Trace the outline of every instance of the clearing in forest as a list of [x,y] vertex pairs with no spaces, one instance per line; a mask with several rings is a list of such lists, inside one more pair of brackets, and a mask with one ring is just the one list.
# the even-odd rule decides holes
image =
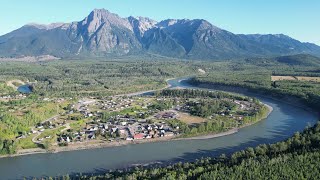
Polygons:
[[271,76],[271,81],[275,81],[288,80],[294,80],[305,81],[320,82],[320,77],[315,77],[299,76]]
[[187,124],[197,124],[201,123],[206,122],[206,119],[201,117],[189,115],[188,113],[177,113],[179,114],[178,117],[179,120]]
[[18,87],[25,84],[23,81],[16,79],[17,80],[13,80],[7,81],[6,85],[7,83],[7,86],[12,87],[14,89],[18,89]]

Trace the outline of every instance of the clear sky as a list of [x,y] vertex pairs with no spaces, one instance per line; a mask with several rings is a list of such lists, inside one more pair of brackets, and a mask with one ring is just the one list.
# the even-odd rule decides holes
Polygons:
[[320,0],[156,0],[58,0],[0,0],[0,35],[7,33],[24,25],[31,22],[46,24],[56,22],[68,22],[81,20],[91,12],[95,8],[104,8],[123,17],[132,16],[145,16],[157,20],[161,20],[171,18],[186,18],[193,19],[198,18],[205,19],[219,27],[235,33],[251,34],[254,33],[272,34],[281,33],[285,34],[304,42],[312,42],[320,45]]

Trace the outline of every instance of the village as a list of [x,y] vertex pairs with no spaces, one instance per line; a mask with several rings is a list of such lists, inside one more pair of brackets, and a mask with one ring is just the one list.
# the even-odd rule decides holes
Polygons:
[[0,96],[0,101],[4,101],[17,100],[25,99],[27,96],[26,94],[20,94],[22,93],[15,95],[6,95]]
[[[171,138],[179,137],[182,132],[179,126],[171,122],[176,121],[180,121],[190,126],[196,125],[218,117],[223,117],[240,123],[244,116],[248,116],[250,113],[242,113],[257,110],[253,102],[228,99],[223,100],[231,103],[235,108],[226,107],[207,117],[198,117],[191,115],[192,111],[192,103],[196,105],[200,100],[199,98],[189,99],[181,98],[146,96],[147,97],[133,96],[129,97],[125,96],[116,96],[114,97],[108,97],[104,99],[98,99],[93,97],[85,98],[67,106],[64,112],[42,122],[37,124],[27,135],[33,136],[32,141],[37,144],[42,144],[49,142],[53,145],[63,146],[86,142],[98,142],[102,141],[106,142],[135,141],[147,141],[148,139]],[[242,112],[241,114],[233,113],[235,109]],[[55,102],[61,102],[65,99],[56,99]],[[25,134],[16,138],[26,138]]]

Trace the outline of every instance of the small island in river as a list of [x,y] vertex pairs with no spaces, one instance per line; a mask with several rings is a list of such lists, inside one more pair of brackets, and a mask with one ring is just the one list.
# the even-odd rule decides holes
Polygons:
[[17,151],[16,155],[51,152],[69,151],[73,150],[104,147],[109,147],[130,144],[172,140],[200,139],[213,138],[231,134],[237,132],[239,128],[250,125],[267,117],[272,109],[255,98],[218,91],[197,90],[187,89],[168,89],[158,91],[149,96],[114,96],[102,98],[87,97],[77,101],[69,99],[44,99],[44,101],[53,101],[63,109],[54,116],[38,124],[28,132],[23,132],[16,139],[23,147]]

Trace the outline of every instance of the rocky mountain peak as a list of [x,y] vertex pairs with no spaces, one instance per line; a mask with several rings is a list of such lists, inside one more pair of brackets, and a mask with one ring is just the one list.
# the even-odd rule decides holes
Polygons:
[[308,43],[303,43],[282,34],[250,35],[234,34],[225,30],[221,29],[202,19],[169,19],[158,22],[146,17],[131,17],[123,18],[105,9],[94,9],[90,14],[81,21],[69,23],[56,23],[47,25],[35,24],[29,24],[0,37],[0,56],[21,56],[44,55],[49,54],[57,57],[90,56],[122,55],[129,54],[149,53],[178,58],[203,59],[243,57],[284,55],[298,53],[308,53],[316,55],[320,55],[320,47],[316,45]]
[[122,18],[116,14],[114,14],[105,9],[95,9],[81,22],[82,26],[86,27],[86,28],[89,33],[93,33],[96,31],[103,25],[109,26],[111,29],[111,26],[122,27],[124,27],[130,30],[132,30],[132,28],[128,20],[126,19]]
[[135,17],[132,16],[128,17],[128,20],[131,24],[135,33],[138,34],[140,35],[138,36],[143,36],[144,33],[150,29],[156,26],[157,22],[149,18],[143,17]]

